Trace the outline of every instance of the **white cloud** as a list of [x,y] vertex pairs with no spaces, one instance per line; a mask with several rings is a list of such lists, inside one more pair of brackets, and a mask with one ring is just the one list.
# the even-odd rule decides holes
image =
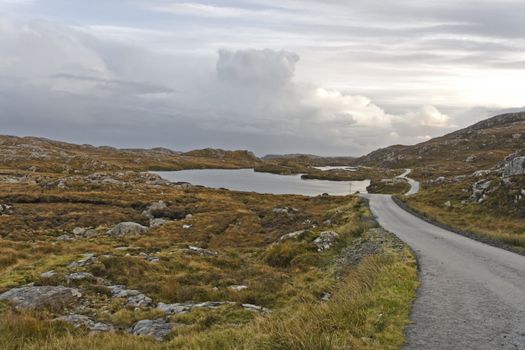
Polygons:
[[435,106],[429,105],[425,105],[421,107],[419,111],[407,113],[405,119],[424,127],[443,128],[454,127],[450,123],[450,117],[440,112]]

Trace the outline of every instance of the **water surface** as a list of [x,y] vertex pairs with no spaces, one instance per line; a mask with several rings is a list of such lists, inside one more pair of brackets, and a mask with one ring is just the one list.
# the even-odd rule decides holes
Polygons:
[[357,192],[366,193],[366,187],[370,185],[370,180],[358,181],[338,181],[316,180],[305,180],[301,179],[301,175],[280,175],[255,172],[251,169],[227,170],[215,169],[191,170],[160,172],[154,172],[169,181],[176,182],[187,182],[196,185],[200,185],[212,188],[226,188],[231,190],[262,193],[281,194],[295,194],[311,196],[319,195],[325,193],[332,195],[346,195]]

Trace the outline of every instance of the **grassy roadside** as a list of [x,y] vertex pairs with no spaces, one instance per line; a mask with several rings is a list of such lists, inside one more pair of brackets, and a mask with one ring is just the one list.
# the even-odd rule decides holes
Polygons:
[[[292,305],[269,317],[259,317],[249,324],[237,329],[214,329],[205,333],[200,332],[182,335],[166,343],[162,343],[130,336],[110,334],[93,336],[70,331],[50,324],[38,316],[23,314],[12,314],[0,321],[0,339],[4,349],[20,348],[31,349],[152,349],[150,350],[179,348],[184,349],[383,349],[399,349],[404,343],[403,330],[407,323],[411,303],[415,295],[415,289],[418,283],[415,262],[412,254],[406,248],[401,255],[389,254],[367,257],[340,282],[335,285],[333,298],[327,302],[302,302]],[[11,346],[18,342],[23,347]]]
[[448,206],[440,206],[429,204],[428,199],[429,193],[422,192],[416,196],[407,198],[407,197],[396,196],[396,200],[401,203],[410,211],[423,219],[446,229],[482,242],[521,254],[525,254],[525,226],[521,219],[507,216],[494,215],[484,210],[475,204],[462,207],[461,211]]

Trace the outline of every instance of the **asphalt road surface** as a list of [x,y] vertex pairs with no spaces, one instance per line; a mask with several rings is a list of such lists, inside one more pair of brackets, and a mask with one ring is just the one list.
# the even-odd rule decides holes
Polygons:
[[421,284],[411,315],[412,324],[406,330],[408,344],[407,349],[429,350],[436,349],[525,349],[525,257],[520,255],[481,243],[432,225],[416,217],[402,209],[387,195],[370,195],[363,195],[370,199],[371,209],[381,225],[409,244],[416,253],[419,259]]

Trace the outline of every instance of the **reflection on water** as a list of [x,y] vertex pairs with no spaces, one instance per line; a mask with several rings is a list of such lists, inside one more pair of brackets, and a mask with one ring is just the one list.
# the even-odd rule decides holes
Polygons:
[[346,195],[357,192],[366,193],[366,187],[370,185],[370,180],[358,181],[338,181],[316,180],[302,180],[300,175],[280,175],[255,172],[251,169],[228,170],[216,169],[188,170],[164,172],[154,172],[167,180],[174,182],[187,182],[196,185],[200,185],[213,188],[225,188],[240,191],[279,194],[296,194],[312,196],[319,195],[325,193],[332,195]]

